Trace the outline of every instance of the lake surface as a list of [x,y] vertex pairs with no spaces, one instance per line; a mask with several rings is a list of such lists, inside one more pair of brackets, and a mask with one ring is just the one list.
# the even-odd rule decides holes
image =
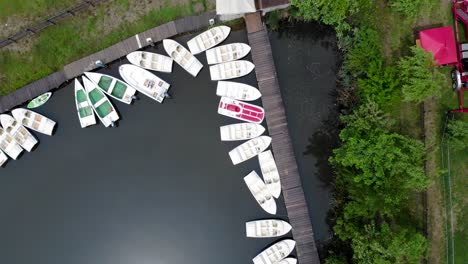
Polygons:
[[270,32],[270,40],[282,94],[285,105],[289,129],[298,166],[301,177],[316,240],[326,242],[330,237],[330,229],[327,222],[327,214],[330,209],[331,193],[330,185],[333,177],[333,172],[328,162],[328,158],[338,143],[338,111],[336,107],[336,76],[340,59],[334,32],[328,28],[318,24],[310,23],[297,23],[293,24],[283,23],[278,32]]
[[[72,83],[56,91],[48,103],[36,110],[58,122],[56,134],[51,137],[35,133],[41,144],[31,153],[23,154],[18,161],[10,162],[0,172],[0,262],[20,264],[79,264],[86,263],[117,264],[137,263],[141,264],[212,263],[251,263],[251,258],[277,239],[249,239],[245,237],[245,221],[269,217],[253,199],[242,178],[253,169],[260,173],[256,157],[235,167],[230,160],[227,152],[240,143],[220,142],[219,126],[238,122],[217,114],[218,98],[215,93],[216,83],[211,81],[204,54],[197,56],[205,66],[196,79],[174,63],[173,74],[155,73],[171,84],[170,92],[174,97],[160,104],[140,94],[139,99],[131,106],[112,100],[121,117],[118,128],[104,128],[101,124],[81,130],[76,114]],[[327,227],[322,225],[329,198],[316,193],[308,193],[307,198],[313,203],[311,215],[317,239],[327,232]],[[312,118],[293,121],[301,112],[294,114],[294,100],[286,98],[294,145],[296,153],[302,153],[308,144],[301,136],[312,136],[314,125],[307,125],[308,130],[296,131],[294,126]],[[319,184],[317,173],[307,159],[298,157],[301,173],[305,173],[306,192],[319,190],[325,195],[327,189]],[[274,53],[281,51],[285,55],[299,52],[286,46],[287,40],[271,34]],[[231,33],[226,43],[239,42],[248,43],[244,30]],[[122,59],[99,71],[118,77],[118,66],[128,61]],[[289,75],[284,75],[280,57],[275,55],[281,85],[288,83]],[[279,197],[277,217],[287,219],[283,199]],[[255,74],[236,80],[256,86]],[[305,47],[314,43],[309,39],[291,40]],[[310,103],[324,104],[324,97],[308,98]],[[154,47],[147,50],[165,54],[160,42]],[[184,44],[193,36],[185,35],[174,39]],[[291,82],[310,82],[291,78]],[[304,97],[315,95],[305,92]],[[300,93],[298,84],[294,91]],[[314,155],[304,156],[313,160]],[[314,200],[319,195],[321,200]]]

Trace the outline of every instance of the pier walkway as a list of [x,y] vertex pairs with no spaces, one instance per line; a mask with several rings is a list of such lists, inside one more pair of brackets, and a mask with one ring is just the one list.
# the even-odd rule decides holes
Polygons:
[[[169,38],[179,34],[195,31],[209,26],[209,20],[215,17],[216,13],[214,11],[195,16],[185,17],[158,26],[138,34],[100,51],[64,66],[63,69],[43,78],[33,82],[5,96],[0,96],[0,113],[5,112],[42,94],[58,87],[67,81],[79,76],[84,72],[93,70],[97,68],[96,61],[100,60],[105,63],[111,62],[125,56],[129,53],[139,49],[161,41],[166,38]],[[146,40],[151,37],[152,43]]]
[[259,88],[262,94],[262,103],[265,110],[267,127],[272,140],[272,148],[280,175],[283,193],[290,224],[292,225],[292,234],[295,241],[298,260],[299,264],[316,264],[320,263],[308,210],[296,161],[288,128],[285,111],[276,72],[267,30],[263,24],[260,12],[245,15],[249,42]]

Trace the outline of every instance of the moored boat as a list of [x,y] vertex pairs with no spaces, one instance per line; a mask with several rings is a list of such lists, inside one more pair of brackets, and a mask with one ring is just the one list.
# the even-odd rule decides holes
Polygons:
[[121,76],[127,83],[140,92],[153,99],[160,103],[162,103],[167,94],[170,84],[148,71],[142,68],[129,64],[124,64],[119,67],[119,72]]
[[271,141],[271,137],[267,136],[261,136],[250,140],[238,146],[229,152],[229,155],[234,165],[238,164],[249,159],[254,157],[262,152],[269,147]]
[[177,42],[173,40],[169,39],[163,39],[163,45],[165,50],[170,57],[183,68],[193,76],[196,77],[200,71],[203,67],[202,63],[191,53],[187,49]]
[[108,98],[104,94],[99,88],[87,78],[83,76],[82,79],[83,79],[84,87],[86,91],[91,105],[93,109],[105,127],[107,127],[111,125],[114,126],[114,122],[116,122],[119,118],[118,114]]
[[51,136],[53,132],[56,122],[40,114],[33,111],[21,108],[19,108],[12,110],[12,114],[15,119],[19,122],[26,127],[38,132],[44,134]]
[[261,220],[246,222],[246,236],[254,238],[266,238],[283,236],[284,235],[291,231],[292,227],[288,222],[282,220],[272,219],[265,219]]
[[49,100],[52,94],[51,92],[47,92],[33,99],[28,103],[27,108],[31,109],[36,108],[43,105],[44,104]]
[[293,251],[296,244],[295,240],[289,239],[284,239],[274,244],[263,251],[253,259],[254,264],[276,264],[283,260]]
[[218,108],[218,113],[223,115],[244,121],[252,123],[258,123],[258,124],[262,122],[264,118],[264,108],[248,103],[229,98],[225,97],[221,97],[220,102]]
[[195,55],[213,47],[217,45],[223,41],[227,38],[230,32],[230,27],[226,26],[218,26],[207,30],[196,36],[187,42],[189,48],[191,53]]
[[38,142],[36,138],[20,123],[11,116],[6,114],[0,114],[0,120],[1,124],[5,131],[12,136],[15,141],[24,149],[29,152],[31,152],[33,148]]
[[275,198],[279,197],[281,193],[281,189],[280,176],[273,156],[271,150],[266,150],[258,155],[259,162],[264,181],[267,187],[271,193]]
[[23,148],[17,143],[13,137],[2,128],[0,126],[0,149],[5,152],[8,156],[15,160],[16,160],[23,150]]
[[252,86],[245,84],[237,82],[225,81],[218,81],[216,93],[219,96],[226,97],[238,100],[247,101],[253,101],[259,99],[261,95],[260,91],[256,88]]
[[136,51],[130,53],[126,56],[130,63],[143,68],[150,70],[170,73],[172,71],[172,67],[173,61],[170,57],[163,55],[155,53],[142,51]]
[[264,133],[266,129],[262,125],[258,124],[246,123],[238,123],[236,124],[227,125],[220,127],[220,133],[222,141],[227,141],[246,140],[258,137]]
[[135,97],[136,90],[130,86],[126,83],[114,77],[108,75],[92,72],[85,72],[84,74],[99,88],[107,94],[115,99],[127,104],[130,104]]
[[253,63],[249,61],[245,60],[240,60],[236,61],[232,61],[215,65],[209,67],[210,72],[211,80],[224,80],[236,78],[244,76],[250,73],[255,67]]
[[94,112],[92,107],[89,101],[88,96],[85,90],[81,84],[78,79],[75,79],[74,85],[75,93],[75,100],[77,111],[77,112],[81,127],[84,128],[96,124],[96,120]]
[[246,56],[251,50],[250,46],[244,43],[231,43],[207,50],[206,55],[208,64],[215,64],[238,60]]
[[0,167],[3,166],[8,159],[8,158],[5,153],[1,150],[0,151]]
[[289,258],[286,258],[280,261],[278,264],[297,264],[297,259],[292,257],[287,257]]
[[244,181],[253,196],[257,202],[267,213],[272,214],[276,214],[277,207],[275,201],[273,197],[269,192],[264,183],[256,172],[252,170],[248,175],[244,177]]

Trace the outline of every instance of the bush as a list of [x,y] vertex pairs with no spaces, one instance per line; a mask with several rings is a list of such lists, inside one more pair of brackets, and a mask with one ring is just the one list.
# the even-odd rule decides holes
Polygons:
[[383,61],[382,44],[377,31],[369,27],[364,26],[354,32],[354,37],[349,41],[350,43],[349,51],[346,54],[344,63],[346,68],[351,72],[354,77],[358,76],[363,74],[367,72],[369,68],[371,63],[379,62]]
[[380,107],[384,109],[388,107],[391,103],[395,101],[399,91],[400,85],[397,68],[390,66],[385,67],[382,60],[371,61],[368,69],[366,73],[366,78],[362,78],[358,79],[359,92],[362,98],[366,100],[371,99],[375,101]]
[[410,18],[415,18],[419,16],[420,14],[420,10],[423,5],[424,4],[428,4],[426,0],[391,0],[389,4],[390,4],[391,9],[397,12],[399,12]]
[[467,148],[468,148],[468,123],[458,120],[452,120],[448,123],[447,128],[447,137],[451,147],[458,150],[463,150]]
[[411,49],[413,55],[405,57],[400,60],[398,65],[400,70],[401,75],[403,99],[405,101],[409,101],[419,103],[423,102],[427,98],[432,96],[439,98],[442,93],[442,88],[446,83],[445,75],[441,73],[435,62],[431,53],[427,52],[421,48],[414,45]]

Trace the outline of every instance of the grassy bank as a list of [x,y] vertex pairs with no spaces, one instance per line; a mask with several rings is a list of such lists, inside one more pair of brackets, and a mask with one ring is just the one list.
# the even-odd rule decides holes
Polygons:
[[120,0],[101,4],[95,11],[82,13],[56,26],[50,27],[33,39],[29,39],[19,44],[20,48],[4,49],[0,50],[0,95],[4,95],[60,69],[66,64],[107,47],[130,36],[161,24],[181,17],[203,12],[213,7],[205,0],[171,2],[167,1],[148,1],[153,4],[143,5],[131,0]]
[[2,24],[7,21],[9,17],[22,17],[23,19],[26,17],[35,17],[37,18],[45,16],[52,15],[54,11],[68,8],[79,2],[82,2],[82,0],[33,0],[35,1],[27,0],[16,0],[12,1],[4,0],[0,2],[0,21]]

